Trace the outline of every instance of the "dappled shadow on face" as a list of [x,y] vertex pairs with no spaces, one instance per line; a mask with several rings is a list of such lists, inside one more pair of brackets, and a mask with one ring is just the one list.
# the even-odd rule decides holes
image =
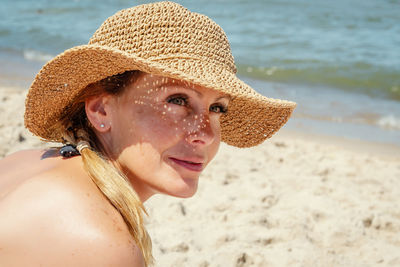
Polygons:
[[[114,128],[112,131],[118,132],[121,152],[125,146],[137,144],[137,142],[146,142],[155,144],[163,140],[168,144],[173,140],[181,143],[180,145],[191,148],[202,145],[206,147],[217,138],[219,143],[220,125],[219,119],[221,114],[226,111],[230,99],[219,92],[174,79],[148,74],[144,74],[130,84],[122,95],[118,96],[117,106],[115,107],[116,115],[112,124]],[[125,140],[122,136],[126,137],[127,134],[129,136]]]
[[[147,177],[154,180],[159,177],[166,181],[175,175],[198,179],[200,172],[216,154],[220,141],[220,115],[227,110],[229,98],[219,92],[174,79],[148,74],[143,74],[125,88],[124,92],[117,96],[111,107],[112,113],[110,132],[111,139],[106,150],[113,154],[112,158],[116,161],[125,174],[132,177]],[[188,168],[180,167],[175,164],[177,161],[183,163],[182,167],[187,163]],[[200,169],[194,172],[191,167]]]

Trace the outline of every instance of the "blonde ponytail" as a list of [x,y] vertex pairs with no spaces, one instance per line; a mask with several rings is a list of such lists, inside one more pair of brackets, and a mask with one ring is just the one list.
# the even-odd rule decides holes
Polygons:
[[98,154],[87,147],[85,147],[80,151],[85,169],[93,181],[101,191],[108,199],[111,203],[119,212],[123,218],[129,230],[137,245],[142,252],[146,266],[153,265],[152,246],[150,237],[145,229],[142,215],[143,213],[147,214],[144,207],[137,194],[130,183],[125,176],[118,171],[113,165],[98,155]]
[[131,71],[109,77],[94,84],[89,84],[75,100],[72,105],[65,110],[62,119],[54,125],[54,130],[61,130],[64,137],[65,142],[76,146],[80,153],[84,164],[84,167],[90,177],[104,195],[117,210],[120,213],[126,224],[132,237],[142,252],[146,267],[153,265],[152,246],[151,240],[149,235],[145,229],[143,219],[143,213],[147,215],[146,211],[136,192],[126,176],[117,169],[107,158],[103,151],[102,145],[91,127],[86,115],[85,108],[85,98],[103,93],[107,93],[113,95],[117,95],[122,92],[126,85],[131,83],[142,73],[139,71]]

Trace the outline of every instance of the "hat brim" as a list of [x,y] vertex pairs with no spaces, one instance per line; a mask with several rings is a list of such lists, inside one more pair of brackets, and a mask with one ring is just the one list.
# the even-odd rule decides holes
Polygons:
[[270,137],[285,124],[296,106],[295,102],[269,98],[262,96],[241,80],[233,73],[220,66],[208,64],[202,64],[203,60],[189,57],[149,58],[145,59],[117,49],[95,45],[82,45],[67,50],[44,65],[36,77],[31,86],[26,99],[25,125],[32,133],[50,141],[61,142],[62,138],[59,132],[53,131],[53,126],[60,118],[64,110],[86,86],[110,76],[130,70],[139,70],[145,72],[186,81],[225,93],[231,96],[228,112],[221,117],[221,139],[228,144],[238,147],[250,147],[261,143],[266,139]]

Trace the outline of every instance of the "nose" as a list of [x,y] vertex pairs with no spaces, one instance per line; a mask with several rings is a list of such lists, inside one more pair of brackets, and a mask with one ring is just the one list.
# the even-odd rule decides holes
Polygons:
[[207,113],[200,113],[202,114],[197,114],[193,115],[191,120],[192,122],[187,135],[187,139],[190,144],[195,145],[205,145],[205,146],[213,143],[215,139],[217,132],[216,134],[216,129],[214,129],[209,116]]

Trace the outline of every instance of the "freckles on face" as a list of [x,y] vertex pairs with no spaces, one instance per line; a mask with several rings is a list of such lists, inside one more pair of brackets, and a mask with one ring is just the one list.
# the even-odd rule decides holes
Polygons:
[[[132,140],[136,140],[140,139],[140,142],[146,142],[151,143],[160,148],[163,144],[168,145],[173,139],[177,139],[184,134],[182,130],[182,114],[171,108],[165,101],[165,90],[163,87],[155,88],[148,86],[144,87],[142,83],[140,83],[132,89],[136,90],[128,98],[124,99],[124,113],[129,115],[125,117],[124,125],[131,125],[134,130],[131,136]],[[149,87],[151,89],[144,89]],[[148,81],[144,84],[147,85]]]
[[191,196],[197,188],[197,179],[200,173],[215,155],[218,149],[220,141],[220,117],[228,105],[229,99],[221,94],[212,90],[164,77],[147,74],[142,74],[122,95],[118,97],[114,109],[111,131],[113,142],[113,149],[116,153],[117,162],[127,174],[137,190],[144,187],[150,188],[156,192],[161,192],[177,196]]

